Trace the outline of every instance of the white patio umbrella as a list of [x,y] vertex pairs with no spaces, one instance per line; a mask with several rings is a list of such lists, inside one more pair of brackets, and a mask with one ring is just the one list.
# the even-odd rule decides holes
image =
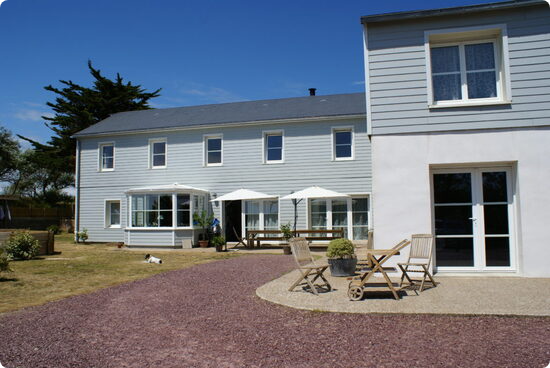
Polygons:
[[222,201],[244,200],[265,199],[272,198],[276,198],[276,196],[267,194],[246,189],[239,189],[221,196],[212,200],[209,202]]
[[304,199],[327,198],[338,198],[349,197],[349,195],[337,192],[316,186],[311,186],[300,191],[292,193],[288,195],[281,198],[282,199],[289,199],[293,200],[294,208],[294,231],[296,231],[297,215],[297,205]]
[[321,198],[334,198],[349,197],[349,195],[322,188],[318,186],[311,186],[300,191],[292,193],[286,196],[282,197],[282,199],[300,199]]

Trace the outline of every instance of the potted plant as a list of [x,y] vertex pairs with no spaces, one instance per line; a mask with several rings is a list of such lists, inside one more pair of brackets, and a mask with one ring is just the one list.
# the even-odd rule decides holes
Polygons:
[[355,274],[357,259],[354,250],[354,245],[349,239],[334,239],[329,244],[327,251],[328,262],[330,266],[331,276],[351,276]]
[[212,245],[215,246],[216,250],[216,252],[223,252],[224,250],[224,246],[226,243],[225,237],[224,237],[220,235],[215,235],[211,240]]
[[82,231],[77,233],[76,235],[76,239],[77,243],[81,241],[85,244],[87,239],[88,239],[88,231],[85,227]]
[[282,244],[284,254],[291,254],[290,246],[288,244],[289,240],[294,236],[290,222],[289,223],[281,225],[280,228],[282,235],[285,240],[286,244]]
[[202,230],[201,234],[199,234],[199,246],[202,248],[206,248],[209,244],[210,234],[209,229],[211,225],[214,218],[214,214],[208,214],[207,210],[203,210],[200,214],[198,213],[194,213],[193,216],[194,225],[198,225]]

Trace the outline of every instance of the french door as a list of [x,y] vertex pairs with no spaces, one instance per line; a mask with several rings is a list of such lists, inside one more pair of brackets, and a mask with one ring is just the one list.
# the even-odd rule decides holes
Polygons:
[[436,238],[435,265],[438,271],[511,271],[516,269],[516,262],[513,232],[513,192],[510,168],[493,168],[455,169],[433,171],[432,176],[434,229]]

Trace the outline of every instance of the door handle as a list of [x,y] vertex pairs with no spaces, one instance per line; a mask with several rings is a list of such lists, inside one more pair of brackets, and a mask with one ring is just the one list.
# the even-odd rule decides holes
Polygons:
[[473,217],[468,218],[473,221],[477,221],[477,218]]

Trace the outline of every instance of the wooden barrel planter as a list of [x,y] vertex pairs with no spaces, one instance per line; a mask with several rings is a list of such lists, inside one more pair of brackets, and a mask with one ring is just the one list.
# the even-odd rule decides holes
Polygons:
[[[46,231],[37,231],[29,230],[32,236],[39,241],[40,247],[39,255],[50,255],[54,253],[54,234],[50,232]],[[18,231],[14,229],[0,229],[0,246],[6,241],[7,241],[13,232]]]

